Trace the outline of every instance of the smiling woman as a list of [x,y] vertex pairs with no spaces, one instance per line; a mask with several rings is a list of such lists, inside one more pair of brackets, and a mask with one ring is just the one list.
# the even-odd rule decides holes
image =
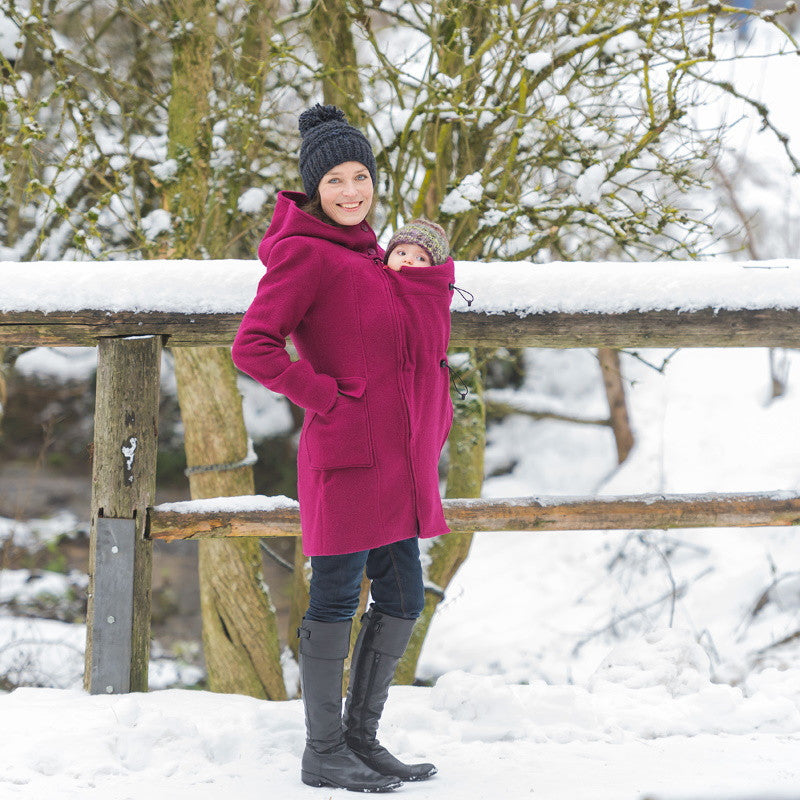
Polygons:
[[365,219],[371,207],[373,196],[373,184],[368,168],[357,162],[351,161],[337,166],[324,175],[319,185],[318,191],[321,207],[325,214],[334,222],[341,225],[357,225]]
[[[307,201],[300,206],[307,212],[327,223],[343,226],[357,225],[365,219],[371,207],[374,186],[377,179],[377,167],[372,149],[362,132],[349,125],[343,112],[335,106],[317,104],[300,115],[299,128],[302,138],[299,166]],[[368,200],[364,193],[368,182]]]
[[[306,411],[298,447],[298,493],[304,553],[311,557],[310,604],[298,631],[301,684],[308,733],[300,774],[305,784],[363,791],[389,791],[405,780],[424,780],[437,772],[432,763],[403,764],[378,743],[376,734],[390,684],[425,602],[418,540],[448,533],[439,493],[437,464],[453,415],[446,361],[454,264],[450,257],[418,275],[414,266],[388,268],[367,219],[376,183],[376,161],[366,137],[334,106],[317,106],[304,112],[298,121],[302,138],[299,165],[305,193],[280,191],[271,222],[258,250],[266,272],[236,336],[232,353],[235,365],[272,390],[282,393]],[[340,710],[343,670],[364,570],[371,582],[372,604],[364,616],[353,654],[344,718]],[[300,359],[292,363],[285,346],[290,334]]]

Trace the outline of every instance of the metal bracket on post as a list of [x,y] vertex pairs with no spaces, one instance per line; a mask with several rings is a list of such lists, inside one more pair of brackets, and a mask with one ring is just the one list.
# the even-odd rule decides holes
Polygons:
[[106,693],[111,694],[130,692],[133,615],[134,549],[136,533],[136,521],[131,519],[99,517],[97,521],[92,630],[93,641],[91,667],[90,694]]

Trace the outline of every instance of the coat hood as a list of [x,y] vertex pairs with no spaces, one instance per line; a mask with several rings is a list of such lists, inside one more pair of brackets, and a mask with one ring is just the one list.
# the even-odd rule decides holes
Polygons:
[[258,254],[261,261],[266,266],[272,250],[277,243],[289,237],[298,236],[315,238],[343,246],[354,251],[365,252],[371,249],[377,250],[377,242],[375,234],[366,222],[353,226],[338,226],[326,223],[301,209],[300,206],[307,201],[307,196],[300,192],[280,191],[278,195],[273,215],[268,228],[258,248]]

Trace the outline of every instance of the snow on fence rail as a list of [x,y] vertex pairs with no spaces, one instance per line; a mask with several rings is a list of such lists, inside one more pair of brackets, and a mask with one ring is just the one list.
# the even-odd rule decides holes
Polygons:
[[[183,508],[154,507],[160,358],[163,346],[229,345],[263,269],[256,261],[161,261],[88,263],[0,263],[0,346],[97,345],[98,359],[92,486],[89,607],[87,613],[86,686],[92,693],[146,691],[149,655],[152,540],[220,536],[298,535],[300,522],[296,506],[275,498],[206,501]],[[575,347],[800,346],[800,261],[735,263],[579,264],[457,263],[456,284],[476,296],[469,309],[458,294],[453,299],[453,346],[519,346]],[[800,525],[800,496],[782,492],[744,495],[643,496],[620,498],[511,498],[499,500],[447,499],[444,510],[453,530],[551,530]]]
[[[761,262],[553,263],[549,264],[456,262],[456,285],[470,291],[475,299],[470,308],[457,294],[453,301],[452,345],[576,347],[800,346],[800,260]],[[142,334],[163,336],[168,346],[230,345],[242,314],[253,295],[264,267],[253,261],[222,260],[218,261],[81,262],[0,263],[3,285],[0,294],[0,345],[95,345],[100,338]]]

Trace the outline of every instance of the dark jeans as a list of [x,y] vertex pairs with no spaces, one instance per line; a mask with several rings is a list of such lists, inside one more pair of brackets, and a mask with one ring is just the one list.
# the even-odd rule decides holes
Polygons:
[[421,614],[424,604],[424,591],[418,541],[415,537],[370,550],[340,555],[311,557],[312,573],[310,585],[310,603],[305,618],[322,622],[337,622],[351,619],[357,611],[364,568],[371,583],[372,606],[375,610],[393,617],[415,619]]

